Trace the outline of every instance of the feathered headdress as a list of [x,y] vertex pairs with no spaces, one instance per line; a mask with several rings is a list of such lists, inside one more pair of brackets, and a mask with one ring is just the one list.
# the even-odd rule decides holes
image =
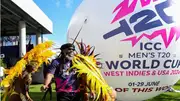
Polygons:
[[89,87],[90,91],[94,92],[98,95],[97,96],[95,100],[106,101],[114,101],[115,99],[114,100],[113,90],[106,82],[103,77],[98,67],[99,64],[101,64],[99,60],[100,59],[95,57],[99,55],[99,54],[94,55],[94,47],[90,47],[90,45],[87,45],[87,46],[81,41],[82,42],[77,42],[76,40],[82,29],[84,25],[85,24],[87,23],[87,19],[85,19],[83,24],[80,29],[73,42],[72,43],[73,45],[75,41],[79,49],[79,54],[78,51],[73,59],[73,65],[70,69],[70,70],[74,68],[77,69],[78,77],[80,77],[84,76],[85,73],[86,77],[86,83]]
[[[33,49],[26,53],[24,57],[15,64],[15,66],[14,66],[9,69],[5,69],[4,73],[8,75],[2,80],[1,85],[2,86],[6,88],[9,87],[11,87],[14,81],[14,78],[17,77],[21,76],[23,71],[24,69],[25,71],[26,65],[32,65],[36,68],[35,71],[37,71],[41,64],[44,62],[48,63],[48,58],[50,58],[54,53],[48,48],[52,47],[53,43],[52,41],[46,41],[46,42],[39,44],[33,48]],[[6,91],[3,93],[7,95],[10,92],[11,91]]]
[[80,52],[80,54],[77,53],[74,58],[73,61],[73,67],[72,65],[71,69],[75,68],[77,69],[78,77],[80,77],[83,75],[81,74],[86,74],[86,83],[89,87],[90,91],[95,92],[97,94],[96,101],[98,100],[102,101],[113,101],[112,94],[112,88],[107,84],[100,71],[100,68],[98,68],[98,64],[100,63],[99,59],[95,57],[100,54],[96,54],[95,56],[94,51],[95,47],[90,47],[90,45],[87,45],[87,46],[82,42],[80,43],[76,42],[79,48]]

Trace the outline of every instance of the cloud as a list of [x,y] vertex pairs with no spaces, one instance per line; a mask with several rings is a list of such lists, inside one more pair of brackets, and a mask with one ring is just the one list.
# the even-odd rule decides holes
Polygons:
[[60,5],[60,0],[56,0],[56,7],[59,7]]
[[[67,8],[71,8],[72,4],[73,4],[73,0],[65,0],[65,7]],[[56,7],[59,7],[61,2],[60,0],[50,0],[55,3]]]
[[60,0],[51,0],[54,4],[55,2],[56,7],[59,7],[60,5]]
[[66,4],[64,5],[68,8],[72,8],[71,7],[73,3],[73,0],[66,0]]

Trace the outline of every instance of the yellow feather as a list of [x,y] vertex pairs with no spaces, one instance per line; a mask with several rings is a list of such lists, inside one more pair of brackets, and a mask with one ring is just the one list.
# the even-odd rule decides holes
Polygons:
[[[17,62],[15,66],[12,67],[8,70],[4,70],[5,74],[9,74],[1,81],[0,85],[5,87],[9,87],[10,88],[14,81],[14,78],[19,76],[22,75],[23,70],[27,67],[24,67],[28,64],[32,64],[32,65],[34,64],[36,68],[36,72],[37,71],[41,64],[46,61],[47,63],[48,58],[52,56],[53,55],[55,54],[50,50],[48,50],[53,44],[53,42],[51,41],[46,41],[46,42],[39,44],[33,48],[33,49],[26,53],[24,57],[19,61]],[[3,101],[6,97],[8,93],[9,94],[12,93],[8,90],[5,90],[4,95],[5,95],[3,99]],[[12,87],[11,89],[13,89]]]
[[85,56],[78,54],[74,57],[74,58],[72,62],[73,63],[73,67],[72,65],[71,69],[76,68],[77,70],[78,76],[81,76],[81,74],[86,74],[87,80],[86,78],[87,85],[89,85],[91,91],[95,91],[97,95],[96,100],[96,101],[105,99],[105,101],[107,101],[111,100],[111,96],[110,95],[112,92],[109,86],[104,79],[100,71],[97,67],[95,60],[93,56]]

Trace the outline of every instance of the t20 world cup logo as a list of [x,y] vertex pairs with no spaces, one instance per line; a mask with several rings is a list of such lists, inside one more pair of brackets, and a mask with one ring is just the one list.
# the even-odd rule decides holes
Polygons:
[[[114,18],[111,23],[112,24],[119,21],[120,26],[117,28],[103,35],[103,38],[106,39],[113,37],[118,34],[124,34],[129,38],[121,39],[119,40],[124,41],[129,41],[131,42],[133,47],[143,38],[148,38],[146,39],[152,40],[160,35],[166,48],[170,45],[174,37],[177,39],[175,39],[176,41],[179,39],[180,35],[180,27],[172,24],[176,23],[173,18],[173,17],[168,15],[166,9],[173,7],[175,7],[172,5],[174,5],[172,0],[165,0],[167,1],[159,0],[124,0],[114,9],[113,13],[117,12],[116,16]],[[141,3],[140,4],[142,10],[134,13],[132,12],[134,12],[137,7],[137,3]],[[147,8],[145,7],[149,5],[154,5],[154,8]],[[132,13],[131,17],[129,19],[123,18],[125,17]],[[151,33],[146,33],[147,30],[155,30]],[[135,26],[132,28],[129,26],[133,24]],[[137,36],[137,34],[139,35],[141,36]]]

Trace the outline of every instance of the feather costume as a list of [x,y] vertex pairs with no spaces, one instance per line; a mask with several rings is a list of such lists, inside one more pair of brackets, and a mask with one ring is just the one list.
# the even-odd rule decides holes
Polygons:
[[37,71],[39,67],[40,67],[43,62],[49,63],[48,62],[48,58],[49,58],[53,55],[55,54],[50,50],[49,49],[51,46],[52,48],[53,42],[49,41],[46,41],[46,42],[39,44],[33,48],[33,49],[26,53],[24,57],[20,58],[22,59],[18,61],[15,65],[16,66],[14,66],[9,69],[5,69],[5,71],[4,71],[7,76],[2,80],[1,85],[3,87],[5,87],[5,90],[3,94],[3,100],[1,101],[5,101],[6,100],[6,96],[11,94],[14,90],[13,83],[15,79],[15,78],[23,76],[22,75],[24,69],[25,71],[26,65],[32,65],[36,68],[35,71]]
[[98,66],[99,63],[100,65],[99,58],[95,58],[100,54],[94,55],[94,47],[87,46],[83,43],[82,42],[80,43],[76,42],[78,46],[80,54],[79,55],[77,51],[77,53],[73,59],[73,67],[72,65],[71,69],[77,69],[78,77],[82,78],[83,82],[86,82],[83,84],[89,88],[90,92],[95,92],[96,94],[96,98],[93,100],[98,101],[114,101],[113,91],[111,87],[107,84],[102,75]]

